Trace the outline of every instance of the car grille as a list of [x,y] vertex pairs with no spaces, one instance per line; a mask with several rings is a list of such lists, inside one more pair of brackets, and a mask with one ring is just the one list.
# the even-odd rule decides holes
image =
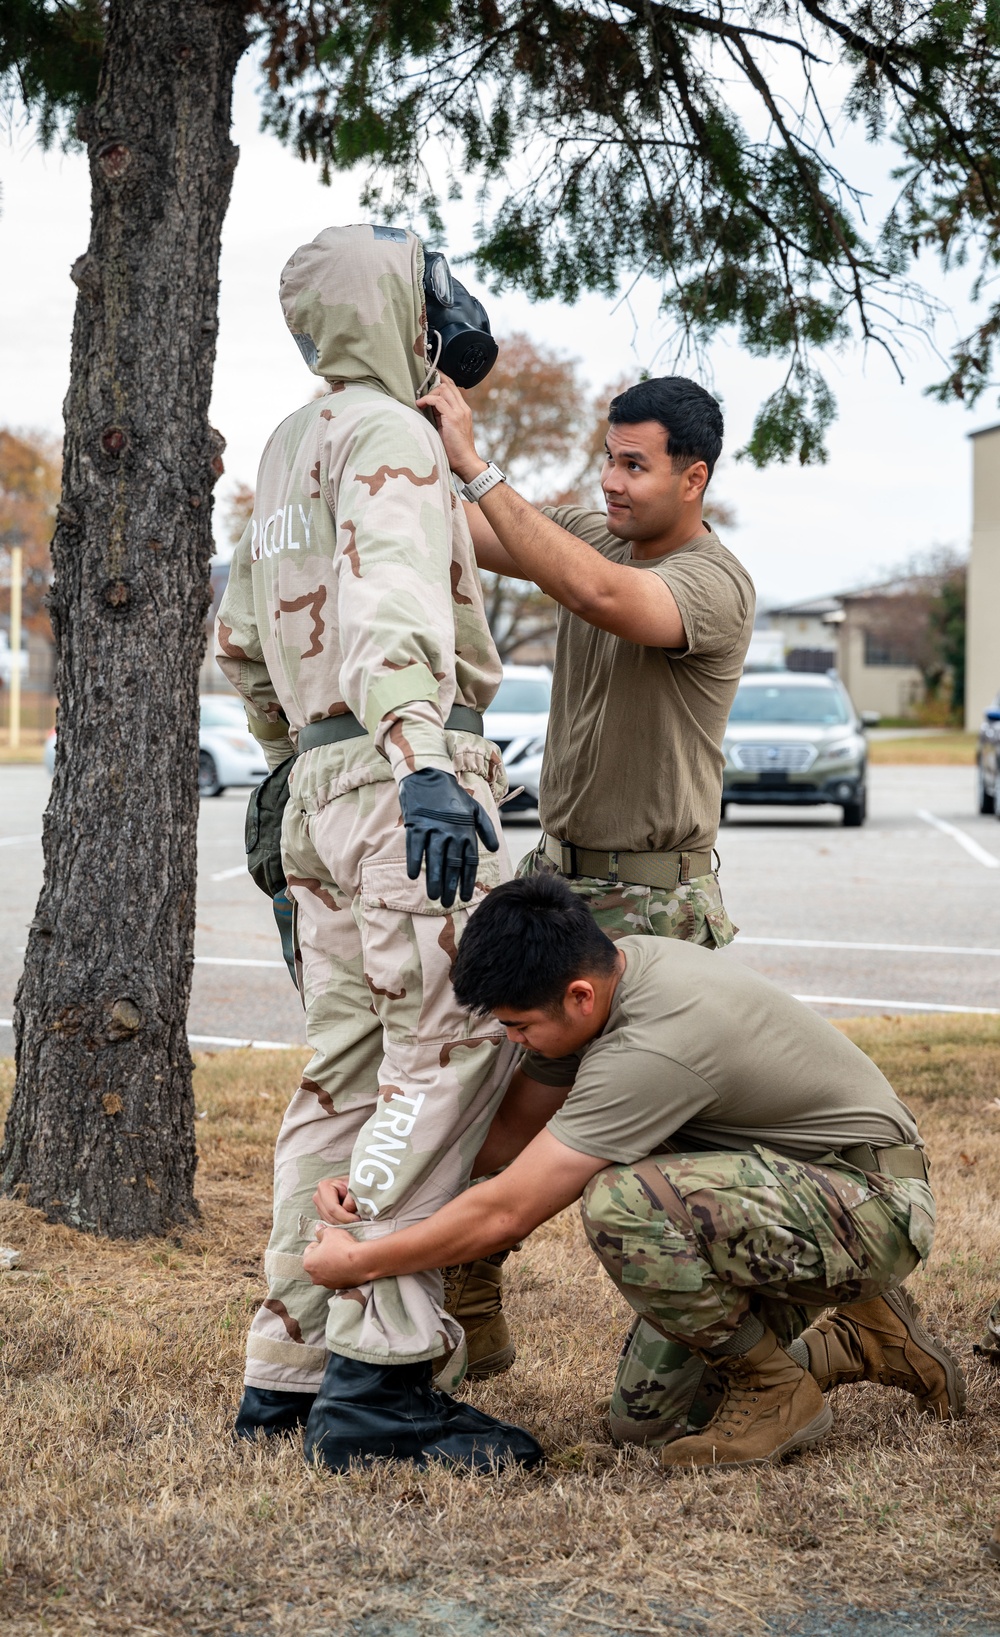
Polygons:
[[743,771],[800,773],[807,771],[816,759],[817,750],[812,744],[783,744],[773,745],[753,743],[735,744],[730,749],[731,761],[735,767]]

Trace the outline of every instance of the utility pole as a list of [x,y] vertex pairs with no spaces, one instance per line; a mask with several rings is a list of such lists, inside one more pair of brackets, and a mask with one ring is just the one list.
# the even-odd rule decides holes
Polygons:
[[21,710],[21,642],[22,600],[23,546],[17,545],[10,548],[10,621],[9,641],[11,664],[9,691],[9,746],[16,749],[20,744]]

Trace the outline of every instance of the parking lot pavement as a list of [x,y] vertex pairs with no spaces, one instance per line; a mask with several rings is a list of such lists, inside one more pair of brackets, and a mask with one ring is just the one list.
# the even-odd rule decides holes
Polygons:
[[869,822],[861,829],[844,829],[834,808],[791,810],[735,808],[720,832],[721,877],[728,910],[742,932],[726,958],[740,959],[834,1018],[870,1011],[1000,1009],[1000,822],[975,812],[971,767],[878,766],[869,771]]
[[[870,771],[870,819],[863,829],[843,830],[838,809],[732,809],[719,837],[724,895],[741,935],[721,959],[743,961],[835,1018],[865,1012],[974,1009],[1000,1012],[1000,822],[975,814],[971,768],[877,766]],[[246,794],[232,791],[201,803],[196,961],[189,1027],[196,1048],[254,1041],[298,1044],[304,1039],[301,1006],[282,959],[268,903],[245,873],[242,839]],[[41,819],[50,781],[37,766],[0,769],[0,856],[6,866],[0,929],[0,1054],[12,1050],[9,1023],[28,928],[41,882]],[[517,861],[538,839],[537,825],[508,821],[505,829],[511,857]]]

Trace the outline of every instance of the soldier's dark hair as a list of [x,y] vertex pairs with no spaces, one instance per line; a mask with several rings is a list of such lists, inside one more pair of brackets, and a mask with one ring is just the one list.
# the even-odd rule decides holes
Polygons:
[[702,387],[688,378],[669,376],[641,381],[613,399],[609,408],[609,420],[612,425],[657,421],[667,430],[667,450],[677,470],[684,470],[699,459],[705,461],[710,479],[722,449],[724,426],[721,409],[717,401]]
[[460,942],[451,980],[459,1003],[478,1013],[558,1008],[570,983],[581,977],[610,976],[615,969],[616,950],[582,902],[560,877],[542,874],[505,883],[492,891],[469,919]]

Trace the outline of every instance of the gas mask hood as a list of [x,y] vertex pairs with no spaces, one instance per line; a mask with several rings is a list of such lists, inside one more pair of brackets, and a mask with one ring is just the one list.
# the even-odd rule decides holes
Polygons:
[[498,346],[492,335],[488,318],[482,305],[451,272],[445,254],[426,251],[423,284],[425,298],[430,357],[436,356],[436,365],[462,388],[470,388],[480,383],[493,367],[498,355]]

